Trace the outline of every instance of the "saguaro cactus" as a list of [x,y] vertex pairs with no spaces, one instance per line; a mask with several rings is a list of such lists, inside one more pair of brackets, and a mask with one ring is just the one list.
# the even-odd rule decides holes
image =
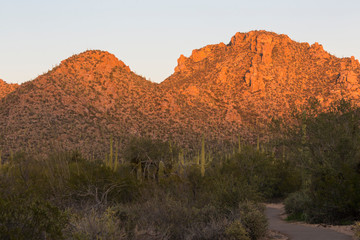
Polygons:
[[206,158],[205,153],[205,143],[204,136],[202,137],[201,152],[200,166],[201,168],[201,176],[204,177],[205,173],[205,166],[206,162],[204,161],[206,161],[205,156]]
[[164,178],[165,172],[165,165],[163,161],[161,161],[159,162],[158,177],[159,181],[160,181]]
[[178,162],[179,172],[180,176],[183,176],[184,173],[185,163],[183,150],[181,148],[181,152],[180,150],[178,157]]
[[141,163],[140,161],[137,165],[137,170],[136,171],[137,175],[137,179],[138,181],[142,181],[142,177],[143,179],[142,174],[142,168]]
[[109,153],[108,164],[108,168],[109,166],[112,170],[113,168],[113,138],[111,135],[110,140],[110,146]]
[[117,171],[119,162],[118,157],[118,143],[116,140],[115,145],[115,152],[114,165],[114,169],[112,170]]
[[238,153],[241,153],[242,148],[241,145],[241,138],[239,134],[238,139]]

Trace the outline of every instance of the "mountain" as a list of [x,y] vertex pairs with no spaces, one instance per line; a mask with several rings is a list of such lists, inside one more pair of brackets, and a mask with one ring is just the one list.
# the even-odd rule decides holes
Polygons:
[[125,130],[132,134],[134,128],[139,128],[143,122],[148,120],[144,111],[144,106],[152,96],[156,85],[131,72],[127,66],[113,55],[102,51],[88,51],[63,60],[61,64],[45,74],[32,81],[24,83],[10,95],[1,100],[0,107],[0,127],[2,135],[0,139],[0,145],[3,150],[7,146],[14,151],[34,151],[45,152],[51,149],[73,149],[77,148],[92,155],[103,152],[104,146],[108,144],[110,135],[118,135]]
[[[311,46],[307,43],[300,43],[293,41],[287,36],[264,31],[253,31],[248,33],[237,33],[227,45],[223,44],[211,45],[193,51],[189,58],[182,56],[178,59],[178,65],[175,69],[175,73],[160,84],[169,91],[178,92],[177,97],[183,98],[190,104],[197,104],[205,106],[209,110],[205,115],[214,120],[244,125],[244,127],[255,124],[257,118],[259,122],[267,122],[271,117],[288,116],[291,108],[300,106],[306,102],[309,97],[317,97],[324,106],[339,98],[344,97],[359,101],[360,63],[353,58],[337,58],[323,50],[322,46],[316,43]],[[181,111],[187,113],[190,111]]]
[[52,149],[78,149],[91,156],[102,156],[109,147],[109,140],[112,136],[120,147],[131,136],[147,136],[163,139],[170,139],[188,147],[195,147],[202,136],[206,136],[207,142],[214,146],[236,139],[239,135],[249,140],[262,133],[269,121],[274,117],[290,118],[290,113],[293,108],[299,108],[311,97],[317,98],[324,107],[343,97],[351,99],[356,103],[360,103],[359,97],[360,63],[354,58],[338,58],[326,52],[320,44],[297,43],[287,36],[265,31],[253,31],[246,33],[236,33],[228,44],[221,43],[194,50],[190,57],[180,56],[174,74],[159,84],[151,82],[137,75],[127,66],[113,55],[103,51],[94,50],[75,55],[61,62],[59,66],[31,81],[25,83],[18,87],[10,94],[4,95],[0,101],[0,149],[46,152]]

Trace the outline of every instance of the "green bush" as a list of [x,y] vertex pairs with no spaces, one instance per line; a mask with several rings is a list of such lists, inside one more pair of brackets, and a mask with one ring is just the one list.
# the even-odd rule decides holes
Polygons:
[[360,222],[356,222],[354,226],[354,233],[356,238],[359,239],[360,239]]
[[225,233],[226,231],[226,234],[230,240],[250,240],[249,234],[248,233],[242,223],[238,220],[236,220],[227,227]]
[[[266,200],[271,200],[283,199],[291,193],[295,192],[301,188],[301,177],[300,172],[295,165],[291,163],[287,160],[282,160],[268,157],[263,163],[261,167],[260,165],[258,176],[259,174],[262,178],[258,184],[258,190]],[[260,169],[264,169],[261,171]]]
[[120,219],[116,215],[114,208],[107,208],[105,211],[92,209],[87,210],[85,213],[77,215],[78,214],[73,214],[70,218],[69,225],[64,231],[65,235],[67,239],[79,239],[77,240],[94,239],[122,240],[129,239],[125,228],[122,224]]
[[306,221],[307,219],[306,209],[308,209],[311,200],[310,199],[308,195],[305,191],[299,191],[289,195],[285,200],[284,202],[285,208],[286,213],[288,214],[288,218],[289,220],[293,220]]
[[300,173],[293,164],[284,159],[278,159],[271,155],[272,153],[263,152],[258,150],[252,146],[247,145],[242,147],[242,152],[234,155],[224,163],[224,165],[221,171],[222,175],[235,176],[243,181],[241,185],[247,184],[264,198],[269,200],[282,198],[295,191],[299,190],[301,186],[301,178]]
[[358,220],[360,215],[360,142],[360,109],[356,108],[349,102],[342,100],[323,111],[318,110],[315,103],[311,107],[299,115],[297,126],[291,128],[288,132],[287,146],[290,151],[290,157],[301,171],[302,181],[302,192],[292,196],[287,200],[287,211],[292,217],[316,223],[331,223],[340,224],[351,221]]
[[210,182],[204,195],[207,195],[205,199],[209,199],[218,209],[225,211],[231,211],[238,208],[239,204],[240,203],[247,200],[256,200],[260,199],[258,193],[245,181],[234,176],[229,175],[228,177],[223,176]]
[[139,164],[141,167],[141,173],[145,178],[150,179],[157,179],[158,175],[159,165],[161,161],[164,165],[164,170],[163,174],[168,175],[172,168],[174,163],[174,159],[178,157],[179,152],[179,148],[175,145],[167,141],[163,141],[156,139],[144,138],[146,137],[137,138],[133,137],[129,142],[124,150],[124,155],[125,159],[131,163],[134,169],[138,168]]
[[265,236],[267,229],[268,226],[267,219],[264,213],[265,208],[262,205],[250,202],[244,202],[239,205],[239,209],[241,221],[242,223],[249,235],[250,239],[254,240],[259,239],[264,236]]
[[120,168],[115,172],[111,169],[103,165],[99,162],[92,162],[83,160],[76,162],[71,162],[69,165],[70,172],[68,181],[66,187],[71,200],[81,202],[88,202],[94,204],[101,204],[105,205],[112,202],[126,202],[134,200],[137,196],[139,192],[139,185],[135,177],[130,174],[130,168]]
[[60,210],[58,208],[47,201],[41,200],[24,199],[12,198],[14,199],[2,200],[0,198],[0,236],[4,239],[15,239],[19,240],[24,239],[24,240],[31,239],[63,239],[62,231],[65,227],[67,223],[67,215]]
[[309,187],[309,192],[311,203],[308,207],[307,211],[309,216],[309,221],[314,222],[320,222],[341,224],[344,222],[359,219],[360,213],[360,173],[356,173],[351,166],[344,164],[343,166],[339,165],[336,169],[331,167],[319,167],[315,170],[311,180],[311,184]]

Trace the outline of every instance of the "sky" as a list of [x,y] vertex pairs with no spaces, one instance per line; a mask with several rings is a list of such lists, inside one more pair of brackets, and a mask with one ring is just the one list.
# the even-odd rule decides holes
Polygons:
[[351,57],[360,58],[360,0],[218,0],[116,0],[0,0],[0,78],[9,83],[20,83],[31,80],[51,69],[70,56],[91,49],[100,49],[112,53],[130,67],[132,71],[154,82],[161,82],[173,73],[180,55],[190,56],[192,51],[210,44],[227,43],[236,32],[247,32],[253,30],[265,30],[287,35],[296,41],[322,44],[325,50],[338,57]]

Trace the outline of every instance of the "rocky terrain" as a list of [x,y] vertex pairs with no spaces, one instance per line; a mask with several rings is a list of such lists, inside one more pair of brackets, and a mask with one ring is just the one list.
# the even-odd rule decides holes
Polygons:
[[94,50],[75,55],[63,61],[55,68],[33,80],[20,85],[9,85],[0,80],[0,147],[4,155],[20,150],[36,152],[47,152],[51,149],[79,149],[90,156],[100,156],[107,149],[112,135],[120,146],[128,136],[149,136],[153,138],[171,139],[185,146],[194,146],[204,134],[208,142],[234,141],[240,135],[249,140],[262,131],[273,117],[289,118],[292,109],[301,107],[311,97],[316,97],[324,107],[343,97],[360,104],[359,94],[360,66],[359,61],[354,58],[338,58],[326,52],[320,44],[299,43],[291,40],[288,36],[264,31],[254,31],[246,33],[236,33],[228,44],[221,43],[194,50],[190,57],[180,56],[174,74],[159,84],[151,82],[137,75],[127,66],[110,53]]
[[0,80],[0,99],[1,99],[15,90],[19,85],[17,84],[8,84],[1,79]]

